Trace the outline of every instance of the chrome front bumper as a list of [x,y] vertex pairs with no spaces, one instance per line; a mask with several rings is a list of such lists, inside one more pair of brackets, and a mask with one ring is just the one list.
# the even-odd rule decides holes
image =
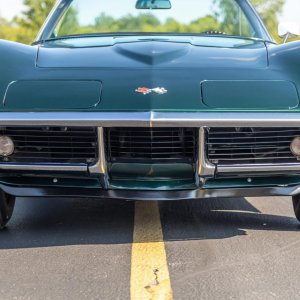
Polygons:
[[142,112],[50,112],[20,113],[5,112],[0,114],[0,126],[69,126],[98,127],[99,153],[99,160],[94,166],[82,165],[34,165],[0,164],[0,170],[27,171],[44,171],[55,172],[68,171],[88,173],[94,176],[101,176],[107,179],[107,163],[105,158],[104,139],[104,127],[194,127],[199,128],[199,149],[198,172],[199,177],[203,181],[216,175],[225,176],[236,175],[245,176],[271,174],[279,175],[292,174],[300,174],[300,163],[276,165],[267,164],[257,165],[235,165],[225,166],[212,164],[207,160],[207,156],[205,152],[205,127],[295,127],[300,126],[300,115],[297,113],[238,113],[214,112],[190,113]]

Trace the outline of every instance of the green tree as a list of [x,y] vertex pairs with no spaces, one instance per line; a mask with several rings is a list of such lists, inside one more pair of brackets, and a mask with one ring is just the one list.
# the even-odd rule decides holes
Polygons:
[[5,19],[0,17],[0,39],[2,39],[14,41],[19,41],[24,43],[28,43],[30,42],[28,38],[27,38],[30,32],[24,28],[21,27],[13,21],[10,22]]
[[102,13],[97,17],[96,17],[94,26],[97,31],[102,32],[109,32],[114,25],[115,21],[115,20],[113,17],[109,16],[104,13]]
[[15,23],[19,25],[19,27],[26,31],[26,35],[21,42],[32,42],[43,24],[50,11],[55,3],[55,0],[24,0],[24,4],[26,8],[20,17],[16,17],[14,20]]
[[[278,25],[278,21],[279,17],[282,13],[285,4],[287,0],[250,0],[253,5],[260,15],[264,23],[269,31],[271,35],[277,42],[281,42],[281,38],[277,35]],[[233,5],[233,1],[223,0],[215,0],[215,5],[219,7],[219,17],[223,16],[225,25],[227,21],[228,20],[228,24],[234,24],[234,20],[238,20],[237,16],[238,12],[234,9]],[[224,27],[224,31],[229,28]]]
[[73,34],[79,34],[80,32],[80,27],[78,19],[78,12],[73,8],[69,8],[65,16],[64,21],[59,28],[59,30],[57,34],[60,36],[63,36]]
[[192,22],[187,26],[188,28],[187,32],[191,32],[195,33],[200,32],[219,31],[221,30],[220,25],[220,24],[214,16],[208,15],[206,16],[198,19]]
[[150,28],[148,27],[152,28],[152,30],[149,31],[153,31],[153,28],[154,28],[160,24],[160,22],[154,15],[150,14],[141,14],[137,16],[133,16],[129,14],[123,17],[122,17],[115,22],[113,27],[113,31],[129,32],[133,31],[134,32],[138,31],[143,32],[145,27]]
[[256,9],[258,11],[270,33],[275,40],[279,42],[281,42],[281,38],[280,37],[279,38],[277,33],[278,29],[278,18],[282,12],[286,0],[251,0],[252,3]]
[[17,18],[17,22],[21,25],[20,26],[29,28],[33,31],[37,32],[41,27],[52,8],[55,2],[55,0],[24,0],[24,4],[27,8],[23,13],[21,17]]

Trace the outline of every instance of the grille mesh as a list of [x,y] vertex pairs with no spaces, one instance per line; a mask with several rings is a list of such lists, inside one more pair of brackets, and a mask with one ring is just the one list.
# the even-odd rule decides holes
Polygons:
[[62,127],[0,127],[0,134],[10,136],[15,144],[15,151],[10,157],[1,157],[2,162],[9,163],[47,163],[79,164],[84,163],[84,164],[96,162],[98,157],[97,136],[97,128],[68,127],[70,128]]
[[295,137],[300,135],[300,128],[212,128],[208,130],[207,139],[207,151],[209,161],[216,164],[228,165],[237,164],[261,164],[268,163],[272,164],[285,163],[294,163],[299,162],[295,156],[291,153],[290,144]]
[[107,144],[108,146],[109,159],[113,162],[117,161],[130,162],[136,161],[145,163],[150,162],[163,162],[167,163],[176,162],[194,162],[195,158],[197,139],[196,130],[192,128],[111,128],[106,131]]

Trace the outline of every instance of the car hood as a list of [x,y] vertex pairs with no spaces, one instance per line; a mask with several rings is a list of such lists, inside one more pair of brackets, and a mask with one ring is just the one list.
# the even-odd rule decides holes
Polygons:
[[[264,42],[257,40],[218,36],[212,37],[161,37],[150,36],[122,37],[95,37],[64,39],[46,42],[39,47],[35,71],[30,75],[31,82],[22,82],[11,85],[6,94],[5,105],[7,110],[38,110],[85,109],[103,111],[193,111],[216,110],[291,109],[299,106],[297,87],[280,72],[271,70],[268,64],[268,52]],[[38,91],[33,96],[31,91]],[[41,97],[42,93],[48,97]],[[25,99],[19,95],[25,95]]]
[[145,68],[162,67],[166,68],[185,67],[197,67],[201,68],[208,67],[232,67],[234,64],[236,67],[265,68],[267,65],[267,54],[265,45],[263,42],[250,39],[245,39],[222,37],[170,37],[166,38],[160,37],[107,37],[97,38],[78,38],[57,40],[46,44],[40,47],[37,62],[37,66],[41,68]]

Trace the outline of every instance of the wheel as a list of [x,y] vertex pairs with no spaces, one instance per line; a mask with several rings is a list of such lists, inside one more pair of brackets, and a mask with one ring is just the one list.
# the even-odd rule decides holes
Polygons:
[[1,191],[0,192],[0,230],[2,230],[7,224],[10,220],[12,216],[14,210],[15,202],[15,197],[7,194],[5,192]]
[[295,215],[299,222],[300,220],[300,195],[297,195],[292,197],[293,201],[293,204]]

